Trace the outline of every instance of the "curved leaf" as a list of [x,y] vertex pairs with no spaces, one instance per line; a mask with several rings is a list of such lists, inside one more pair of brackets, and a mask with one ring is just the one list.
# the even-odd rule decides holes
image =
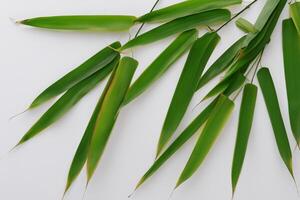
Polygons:
[[28,19],[22,21],[16,22],[18,23],[30,26],[49,29],[68,30],[75,30],[98,31],[126,31],[134,25],[136,21],[136,17],[132,16],[112,15],[75,15],[71,16],[58,16],[40,17]]
[[213,32],[206,34],[197,40],[194,44],[191,49],[183,70],[178,83],[173,97],[166,117],[164,123],[161,133],[158,145],[157,152],[157,156],[159,155],[174,133],[179,125],[189,105],[202,73],[212,53],[220,39],[217,33]]
[[289,171],[293,177],[292,155],[289,142],[286,131],[284,123],[282,117],[278,100],[274,84],[270,73],[268,69],[267,68],[263,68],[261,69],[260,69],[257,75],[260,86],[264,97],[267,108],[274,133],[278,149],[280,153],[281,157]]
[[137,19],[137,21],[144,22],[158,22],[167,20],[171,20],[177,18],[186,16],[206,11],[217,9],[236,4],[239,4],[243,1],[239,0],[200,0],[202,1],[194,0],[188,0],[190,1],[185,1],[157,10],[142,16],[141,17]]
[[297,2],[290,4],[290,14],[296,28],[298,32],[299,35],[300,33],[300,2]]
[[197,38],[198,30],[192,29],[181,34],[161,53],[139,77],[132,85],[126,95],[123,105],[130,103],[134,99],[140,95],[149,88],[151,84],[162,76],[171,66],[174,62],[182,56]]
[[123,50],[141,45],[145,45],[168,37],[177,33],[192,29],[198,27],[202,25],[208,25],[219,22],[223,22],[229,20],[231,15],[229,10],[222,9],[218,9],[216,10],[208,11],[201,13],[188,16],[176,19],[172,21],[157,27],[131,40],[120,49]]
[[113,62],[108,65],[91,76],[85,79],[74,86],[70,89],[52,106],[47,111],[30,129],[22,138],[18,144],[20,145],[26,142],[36,136],[42,131],[54,123],[58,120],[67,112],[81,99],[91,90],[112,71],[119,61],[119,58],[116,58]]
[[30,108],[34,108],[44,103],[54,97],[64,92],[72,87],[76,84],[103,68],[108,64],[112,62],[119,54],[119,53],[113,49],[118,49],[121,45],[119,42],[115,42],[102,50],[78,67],[73,70],[67,74],[50,86],[45,90],[34,100],[30,106]]

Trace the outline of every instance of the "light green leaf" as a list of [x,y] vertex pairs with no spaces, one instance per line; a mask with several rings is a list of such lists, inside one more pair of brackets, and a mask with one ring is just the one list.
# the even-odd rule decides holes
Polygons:
[[105,148],[111,134],[114,125],[117,118],[124,98],[128,89],[133,76],[138,64],[137,61],[129,57],[125,57],[121,59],[121,60],[113,75],[113,77],[108,87],[107,92],[103,93],[103,101],[99,113],[98,112],[96,123],[94,129],[92,138],[89,149],[87,161],[87,167],[88,183],[93,175],[103,154]]
[[71,16],[59,16],[39,17],[25,20],[17,22],[18,23],[26,25],[31,26],[49,29],[68,30],[73,30],[96,31],[126,31],[130,29],[135,23],[137,18],[133,16],[109,15],[78,15],[78,16],[75,15]]
[[141,45],[145,45],[168,37],[181,32],[202,26],[210,25],[215,23],[222,22],[229,20],[231,15],[229,10],[222,9],[218,9],[216,10],[208,11],[201,13],[179,18],[165,24],[159,26],[131,40],[120,49],[123,50]]
[[188,107],[193,96],[200,78],[205,67],[212,53],[220,39],[217,33],[213,32],[206,34],[197,40],[194,44],[191,49],[183,70],[178,83],[173,97],[166,117],[164,123],[161,133],[158,145],[157,152],[157,156],[159,155],[174,133],[179,125]]
[[241,30],[246,33],[254,33],[258,32],[258,31],[252,23],[247,20],[243,18],[240,18],[235,22],[237,27]]
[[33,102],[30,106],[30,108],[34,108],[44,103],[54,97],[64,92],[72,87],[81,81],[103,68],[108,64],[112,62],[118,55],[119,57],[119,52],[113,50],[120,47],[122,45],[118,42],[115,42],[102,50],[82,64],[67,74],[50,86],[39,95]]
[[178,187],[192,176],[200,166],[208,154],[221,132],[230,116],[233,110],[234,106],[234,102],[225,96],[221,95],[215,107],[210,115],[202,132],[198,139],[193,151],[186,165],[177,182],[176,187]]
[[267,108],[274,133],[278,149],[282,159],[283,160],[291,175],[293,176],[292,154],[290,146],[285,127],[281,113],[279,104],[273,80],[269,71],[267,68],[261,68],[258,73],[257,75],[260,86],[264,97]]
[[243,1],[239,0],[200,0],[202,1],[196,0],[188,0],[190,1],[185,1],[157,10],[140,17],[137,21],[144,22],[159,22],[167,20],[172,20],[177,18],[186,16],[211,10],[217,9],[236,4],[239,4]]
[[197,38],[199,32],[195,29],[193,29],[183,33],[176,38],[146,69],[132,85],[129,89],[125,98],[123,105],[130,103],[134,99],[140,95],[146,90],[169,69],[173,63],[181,57],[188,49]]
[[249,136],[251,131],[252,126],[255,107],[257,95],[257,88],[255,85],[251,84],[247,84],[244,88],[244,90],[240,109],[238,127],[233,160],[232,167],[231,175],[232,187],[232,193],[234,194],[236,187],[242,168],[247,148]]
[[300,2],[296,2],[292,4],[290,4],[290,14],[293,21],[298,32],[299,35],[300,33]]
[[300,81],[299,83],[300,71],[299,67],[300,65],[300,36],[297,31],[292,19],[287,19],[283,21],[283,48],[284,62],[285,76],[287,93],[289,110],[290,123],[294,137],[298,145],[300,145],[300,92],[299,94],[300,88]]

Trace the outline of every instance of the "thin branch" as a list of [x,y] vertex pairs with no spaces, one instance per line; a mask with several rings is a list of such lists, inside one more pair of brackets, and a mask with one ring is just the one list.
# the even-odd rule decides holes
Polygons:
[[243,9],[235,15],[229,20],[226,22],[220,27],[216,30],[216,32],[220,31],[220,30],[236,18],[243,13],[248,9],[259,0],[255,0],[249,4]]
[[[136,38],[138,36],[145,24],[145,23],[146,22],[142,23],[137,32],[134,38]],[[153,6],[150,11],[150,13],[153,11],[158,4],[160,0],[156,0],[155,4]]]

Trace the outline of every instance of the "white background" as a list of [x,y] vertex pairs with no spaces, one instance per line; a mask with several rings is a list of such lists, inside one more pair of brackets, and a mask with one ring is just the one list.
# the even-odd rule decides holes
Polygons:
[[[1,0],[0,23],[1,27],[0,38],[0,89],[1,93],[0,104],[0,200],[57,200],[61,198],[70,164],[93,109],[103,88],[104,82],[89,94],[79,103],[60,121],[45,131],[41,135],[10,154],[7,153],[42,113],[49,107],[50,103],[10,121],[7,119],[26,108],[36,95],[64,74],[78,65],[106,45],[116,40],[126,42],[129,37],[127,33],[116,34],[59,32],[35,29],[13,24],[9,18],[20,19],[44,15],[85,14],[125,14],[140,15],[148,11],[155,0],[107,0]],[[88,189],[85,200],[103,199],[108,200],[126,200],[140,177],[153,161],[156,146],[167,109],[185,60],[186,56],[179,61],[158,81],[144,94],[130,105],[124,108],[121,113],[100,165]],[[248,200],[261,200],[265,199],[280,200],[284,199],[297,200],[297,194],[294,184],[279,155],[260,90],[259,92],[253,128],[243,169],[238,186],[235,199]],[[236,102],[235,113],[211,152],[196,174],[173,194],[172,200],[187,199],[229,200],[231,196],[230,174],[236,130],[240,97]],[[132,198],[138,200],[164,200],[168,199],[173,187],[191,152],[195,139],[195,137],[165,164]],[[295,147],[289,126],[282,59],[281,42],[281,22],[280,20],[262,60],[263,66],[270,67],[278,91],[278,95],[292,146]],[[141,73],[172,39],[172,38],[134,50],[134,55],[140,62],[136,77]],[[214,60],[233,42],[243,34],[232,23],[220,32],[222,39],[210,62]],[[202,110],[204,104],[193,110],[195,106],[212,85],[211,84],[196,95],[181,125],[177,134]],[[82,200],[85,181],[85,173],[82,173],[66,197],[71,200]],[[244,15],[253,23],[265,0],[261,0]],[[294,165],[297,181],[300,182],[300,153],[295,151]],[[174,0],[162,1],[159,8],[177,1]],[[285,19],[288,14],[287,8],[282,15]],[[136,27],[130,32],[135,33]]]

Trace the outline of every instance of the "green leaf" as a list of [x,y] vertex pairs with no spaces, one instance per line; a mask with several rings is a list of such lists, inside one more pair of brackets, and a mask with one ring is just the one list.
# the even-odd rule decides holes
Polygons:
[[252,23],[247,20],[243,18],[240,18],[235,22],[237,27],[241,30],[246,33],[256,33],[258,31]]
[[179,125],[189,105],[202,73],[212,53],[220,39],[220,38],[216,32],[206,34],[197,40],[194,44],[191,49],[183,70],[178,83],[173,97],[162,129],[158,145],[157,152],[157,156],[159,155],[174,133]]
[[243,74],[240,73],[236,74],[233,78],[233,79],[230,84],[227,88],[223,93],[225,96],[228,96],[240,88],[241,88],[241,87],[245,82],[247,78],[243,75]]
[[110,15],[84,15],[80,16],[73,15],[75,16],[59,16],[39,17],[25,20],[17,22],[18,23],[30,26],[44,28],[48,29],[69,30],[74,30],[97,31],[126,31],[134,25],[136,21],[136,17],[132,16]]
[[289,111],[290,122],[293,134],[296,140],[298,145],[300,145],[300,92],[299,94],[300,88],[300,81],[299,83],[300,71],[299,67],[300,65],[300,36],[297,31],[296,27],[294,24],[292,19],[288,19],[283,21],[283,48],[284,62],[285,76],[287,92]]
[[102,50],[78,67],[73,70],[67,74],[50,86],[39,95],[33,102],[30,106],[30,109],[34,108],[44,103],[54,97],[64,92],[72,87],[81,81],[103,68],[108,64],[112,62],[120,54],[114,50],[118,48],[122,45],[118,42],[115,42]]
[[130,103],[134,99],[140,95],[146,90],[158,79],[170,68],[172,64],[182,56],[197,38],[199,32],[195,29],[193,29],[183,33],[176,38],[146,69],[132,85],[126,95],[123,105]]
[[138,64],[137,61],[129,57],[123,57],[121,61],[114,74],[111,82],[108,87],[107,92],[103,94],[103,102],[99,111],[94,129],[92,138],[88,154],[87,165],[88,182],[90,181],[102,156],[112,130],[116,120],[124,98]]
[[267,108],[274,133],[278,149],[283,160],[291,175],[293,176],[292,157],[290,146],[285,127],[281,113],[279,104],[274,84],[270,73],[268,69],[267,68],[264,68],[260,69],[257,75],[260,86],[264,97]]
[[236,4],[239,4],[243,1],[239,0],[200,0],[202,1],[196,0],[192,0],[188,1],[185,1],[154,11],[138,18],[137,21],[144,22],[159,22],[167,20],[172,20],[177,18],[186,16],[206,11],[217,9]]
[[246,35],[238,40],[221,55],[208,69],[201,78],[198,85],[197,90],[198,90],[211,80],[224,71],[229,67],[232,62],[237,56],[241,50],[241,49],[245,47],[245,43]]
[[36,136],[42,131],[57,121],[63,116],[80,100],[91,90],[110,73],[119,61],[119,57],[114,59],[114,61],[91,76],[85,79],[74,86],[70,89],[54,104],[47,111],[30,129],[22,138],[18,144],[20,145],[26,142]]
[[77,149],[69,170],[67,182],[64,195],[69,189],[80,173],[84,166],[87,160],[90,145],[94,131],[97,122],[97,118],[103,105],[103,102],[113,80],[116,69],[116,67],[115,67],[113,72],[109,79],[105,88],[95,108],[90,120],[86,129],[79,145]]
[[292,4],[290,4],[290,14],[296,28],[298,32],[299,35],[300,33],[300,2],[296,2]]
[[210,115],[202,132],[198,139],[193,151],[186,165],[177,182],[176,187],[178,187],[192,176],[200,166],[208,154],[221,132],[230,116],[233,110],[234,106],[234,102],[225,96],[221,95],[215,107]]
[[[209,104],[188,126],[187,127],[176,139],[159,157],[143,176],[138,183],[136,187],[136,189],[137,189],[156,172],[165,162],[183,146],[202,126],[207,120],[210,115],[211,112],[214,108],[219,98],[217,98]],[[230,84],[228,88],[224,91],[224,96],[228,96],[231,94],[240,87],[245,80],[245,76],[244,79],[240,78],[238,78]]]
[[201,13],[179,18],[165,24],[159,26],[131,40],[127,43],[121,48],[123,50],[141,45],[145,45],[168,37],[177,33],[181,32],[202,26],[208,25],[229,20],[231,15],[229,10],[222,9],[218,9],[216,10],[208,11]]
[[278,4],[283,1],[281,0],[267,0],[267,1],[264,6],[257,20],[256,21],[255,25],[256,29],[261,30],[264,28],[267,22],[270,18],[271,16],[277,8]]
[[242,168],[247,148],[248,142],[249,137],[252,126],[255,107],[257,95],[257,88],[255,85],[251,84],[247,84],[244,88],[242,100],[240,109],[238,127],[233,160],[232,167],[231,175],[232,187],[232,193],[234,194],[236,187]]

